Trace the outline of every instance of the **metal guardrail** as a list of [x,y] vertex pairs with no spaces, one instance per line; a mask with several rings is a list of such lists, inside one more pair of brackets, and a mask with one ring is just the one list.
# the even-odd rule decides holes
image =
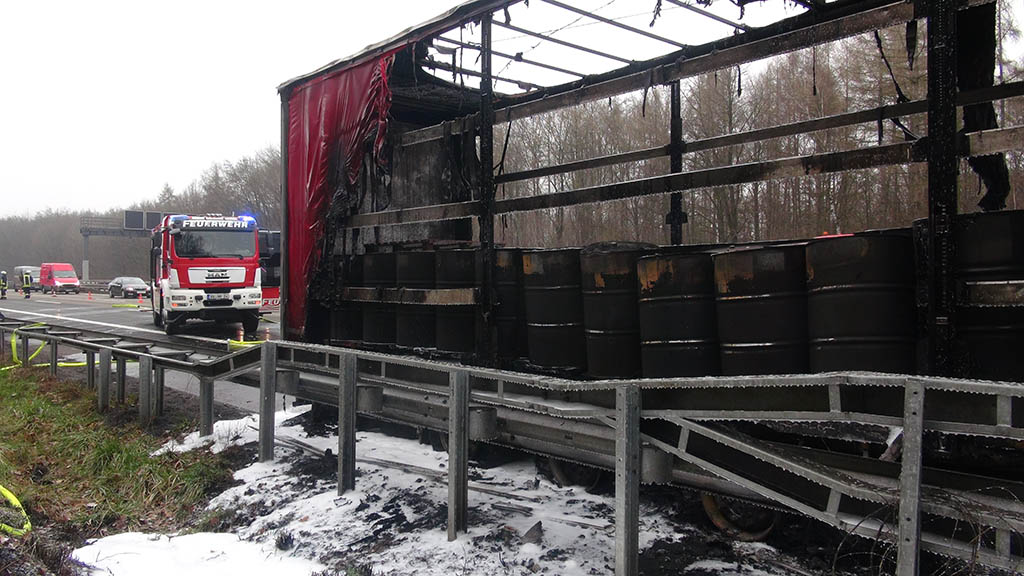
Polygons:
[[[925,430],[1017,440],[1024,439],[1024,421],[1018,416],[1024,403],[1024,386],[1008,383],[851,372],[807,375],[613,380],[586,382],[318,345],[275,341],[262,344],[260,456],[263,461],[273,458],[273,393],[284,388],[301,398],[306,374],[311,393],[325,401],[324,375],[336,378],[336,404],[339,408],[339,492],[354,487],[355,435],[351,425],[357,413],[388,418],[387,401],[401,389],[433,395],[448,405],[445,427],[449,436],[449,538],[465,530],[465,457],[472,425],[470,402],[566,419],[598,421],[614,434],[617,557],[637,553],[639,484],[646,470],[641,457],[647,444],[770,500],[858,535],[895,541],[902,563],[916,557],[921,549],[1016,571],[1024,565],[1020,552],[1013,554],[1010,539],[1024,531],[1024,486],[953,474],[924,468],[922,461],[922,435]],[[809,451],[744,437],[708,423],[723,420],[791,421],[834,421],[903,427],[904,457],[900,465],[842,466],[830,464]],[[554,392],[615,391],[615,407],[580,410],[539,399],[524,402],[520,395],[503,392],[508,383]],[[964,542],[921,528],[921,512],[975,525],[994,534],[994,545]],[[849,512],[854,502],[868,502],[898,511],[895,525]],[[639,433],[642,419],[656,419],[678,426],[678,437],[670,441]],[[683,396],[679,404],[642,410],[641,393],[666,389]],[[391,370],[421,369],[447,376],[447,386],[389,377]],[[753,407],[741,397],[759,392],[771,395],[770,405]],[[378,364],[379,375],[371,374],[372,366],[360,371],[360,362]],[[484,381],[495,385],[493,390],[473,389]],[[1012,495],[1004,499],[990,495],[1001,490]],[[877,403],[863,400],[877,395]]]
[[[447,431],[449,450],[449,539],[467,529],[468,445],[471,439],[496,441],[542,453],[583,459],[616,470],[616,554],[619,559],[638,553],[639,485],[651,474],[664,476],[657,463],[671,467],[672,457],[695,466],[745,491],[855,534],[894,541],[902,564],[926,550],[1013,571],[1024,567],[1020,539],[1024,526],[1024,484],[926,468],[922,461],[922,434],[927,430],[974,436],[1024,440],[1024,387],[1020,384],[867,373],[845,373],[760,377],[719,377],[585,382],[350,349],[275,340],[212,359],[187,360],[184,352],[152,353],[152,343],[83,337],[79,332],[27,326],[24,322],[0,322],[0,353],[8,332],[15,331],[26,359],[30,339],[51,345],[50,370],[56,372],[59,345],[86,351],[87,384],[96,388],[100,410],[109,406],[112,362],[116,363],[117,401],[124,402],[124,361],[140,361],[139,417],[145,426],[158,414],[165,370],[185,371],[200,377],[200,433],[212,434],[214,379],[245,378],[252,384],[252,371],[259,370],[260,404],[259,456],[262,461],[273,459],[275,393],[286,393],[336,405],[339,410],[339,493],[355,488],[355,420],[357,413]],[[724,420],[844,422],[903,427],[904,454],[901,464],[870,461],[747,437],[719,424]],[[522,387],[554,392],[614,392],[614,408],[546,400],[540,395],[522,394]],[[921,523],[924,514],[975,527],[975,540],[956,539]],[[676,437],[642,435],[639,424],[646,419],[669,423],[678,432]],[[644,410],[642,394],[670,389],[680,400]],[[893,510],[895,521],[860,514],[857,503]],[[751,407],[749,397],[771,397],[771,404]],[[877,404],[863,401],[877,395]]]
[[187,373],[197,377],[200,382],[200,430],[203,435],[211,435],[213,428],[213,385],[215,378],[227,379],[258,366],[260,349],[254,345],[210,359],[188,359],[196,352],[187,350],[170,350],[158,353],[150,351],[162,343],[133,341],[122,337],[87,337],[79,330],[55,329],[49,326],[20,321],[0,321],[0,358],[6,349],[8,333],[12,333],[21,349],[20,358],[29,359],[30,339],[44,344],[50,347],[49,368],[51,374],[56,374],[61,345],[85,352],[86,385],[97,392],[98,409],[103,411],[110,407],[111,377],[111,365],[115,371],[114,385],[116,403],[123,404],[126,399],[126,361],[139,361],[139,417],[141,425],[148,426],[162,411],[165,372],[170,370]]

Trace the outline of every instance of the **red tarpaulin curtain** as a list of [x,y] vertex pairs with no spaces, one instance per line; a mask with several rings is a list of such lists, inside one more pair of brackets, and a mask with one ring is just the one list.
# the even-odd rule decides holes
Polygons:
[[381,56],[332,74],[314,79],[293,89],[289,101],[287,185],[288,189],[288,278],[288,294],[285,335],[301,339],[305,328],[307,291],[319,256],[318,247],[324,231],[324,219],[334,190],[327,190],[328,165],[332,151],[341,149],[345,160],[345,173],[350,184],[355,184],[359,176],[365,143],[371,132],[376,128],[375,157],[382,160],[380,153],[386,133],[386,119],[391,105],[391,94],[388,84],[388,74],[396,49]]

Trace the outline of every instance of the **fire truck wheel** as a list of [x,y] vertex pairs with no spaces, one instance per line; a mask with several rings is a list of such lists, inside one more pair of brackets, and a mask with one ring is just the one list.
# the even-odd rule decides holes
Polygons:
[[172,321],[168,319],[163,322],[164,326],[164,331],[166,335],[172,335],[177,334],[180,330],[180,328],[184,321]]
[[246,334],[250,334],[255,333],[258,329],[259,320],[259,316],[255,315],[250,316],[246,317],[242,320],[243,329]]

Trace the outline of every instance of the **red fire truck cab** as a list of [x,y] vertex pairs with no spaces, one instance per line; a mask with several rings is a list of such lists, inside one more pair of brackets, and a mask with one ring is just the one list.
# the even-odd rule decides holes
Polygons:
[[241,322],[246,333],[256,332],[262,300],[257,223],[249,216],[191,215],[169,215],[153,230],[150,262],[154,324],[170,334],[179,330],[190,317],[221,322]]

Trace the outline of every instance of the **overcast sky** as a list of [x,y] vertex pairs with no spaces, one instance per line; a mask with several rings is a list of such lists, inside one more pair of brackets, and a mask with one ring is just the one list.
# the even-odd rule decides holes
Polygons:
[[84,1],[8,0],[0,5],[0,215],[28,214],[44,208],[100,210],[156,197],[165,181],[179,191],[215,161],[233,160],[279,142],[279,101],[275,86],[403,30],[459,3],[454,0],[294,0],[274,2],[260,0]]
[[[30,214],[43,209],[102,210],[156,197],[165,182],[179,192],[214,162],[233,161],[262,148],[279,144],[279,100],[275,86],[444,12],[463,0],[182,0],[162,3],[134,0],[6,0],[0,8],[0,215]],[[622,51],[624,47],[608,26],[597,27],[538,2],[514,8],[515,23],[538,31],[561,27],[561,38]],[[694,45],[732,32],[729,28],[666,3],[655,31],[686,30],[684,41]],[[654,0],[570,0],[574,4],[645,29],[650,21]],[[549,45],[527,49],[528,56],[584,72],[599,71],[583,56]],[[743,22],[756,26],[795,13],[790,3],[768,2],[748,6]],[[630,57],[650,57],[673,49],[624,32],[635,45]],[[495,48],[513,52],[516,35],[496,29]],[[737,20],[739,10],[729,2],[716,2],[713,7],[720,14]],[[587,33],[600,28],[600,39]],[[599,70],[611,68],[605,60]]]

